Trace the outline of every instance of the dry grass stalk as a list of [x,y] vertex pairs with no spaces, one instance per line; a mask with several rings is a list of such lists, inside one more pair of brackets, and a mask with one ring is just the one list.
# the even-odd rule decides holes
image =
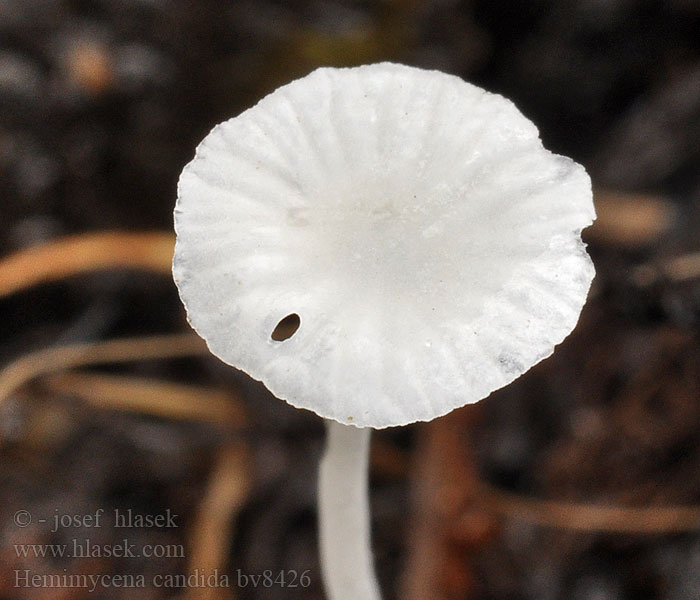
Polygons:
[[40,350],[23,356],[10,363],[0,371],[0,405],[17,390],[29,381],[46,374],[86,365],[136,361],[150,359],[172,358],[196,355],[208,355],[208,350],[202,340],[192,332],[184,334],[159,335],[91,343],[83,343]]
[[632,275],[632,279],[634,283],[641,287],[646,287],[654,284],[662,280],[667,280],[674,283],[679,283],[693,279],[700,278],[700,252],[696,252],[675,257],[659,265],[647,264],[640,265],[633,270]]
[[[190,557],[188,568],[190,573],[198,569],[208,575],[217,570],[221,575],[227,563],[228,552],[234,533],[233,528],[235,520],[248,495],[250,484],[250,472],[248,452],[242,443],[232,443],[222,447],[219,451],[204,498],[199,507],[197,516],[191,530],[189,543]],[[232,589],[212,587],[188,589],[182,597],[186,600],[230,600],[234,598]]]
[[70,237],[54,242],[20,251],[0,261],[0,298],[38,284],[57,280],[81,273],[114,268],[142,269],[159,273],[170,273],[174,244],[174,234],[152,232],[146,233],[105,232]]
[[76,397],[95,407],[104,409],[145,413],[164,418],[171,419],[204,422],[219,425],[228,425],[241,428],[245,425],[245,417],[240,404],[228,393],[208,387],[157,381],[129,376],[116,376],[73,372],[50,376],[42,382],[51,392]]
[[594,224],[587,230],[586,235],[589,239],[599,242],[627,248],[636,248],[655,243],[672,228],[677,217],[676,211],[671,201],[659,196],[614,192],[607,190],[596,190],[594,196],[595,204],[598,217]]
[[640,534],[664,534],[690,531],[700,529],[700,506],[660,506],[638,507],[602,506],[546,500],[530,499],[496,489],[485,485],[482,492],[485,505],[505,518],[518,519],[543,526],[577,531]]

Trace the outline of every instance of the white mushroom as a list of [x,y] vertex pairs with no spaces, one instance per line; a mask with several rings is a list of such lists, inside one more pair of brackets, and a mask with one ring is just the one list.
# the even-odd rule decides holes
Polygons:
[[[447,74],[386,63],[347,69],[322,68],[277,90],[239,116],[217,126],[202,142],[180,178],[175,223],[178,236],[173,271],[191,324],[218,357],[264,383],[277,397],[329,419],[329,441],[320,476],[320,539],[326,588],[331,599],[379,598],[370,558],[366,482],[369,429],[430,420],[486,396],[515,379],[549,354],[575,326],[595,272],[579,233],[595,219],[589,179],[581,165],[543,149],[536,128],[509,101]],[[284,339],[272,334],[287,316],[298,328]]]

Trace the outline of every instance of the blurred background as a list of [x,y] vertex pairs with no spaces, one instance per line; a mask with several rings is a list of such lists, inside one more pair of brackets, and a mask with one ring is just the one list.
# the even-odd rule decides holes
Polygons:
[[[593,178],[599,220],[585,234],[598,274],[577,330],[552,356],[503,391],[431,424],[379,432],[374,437],[371,472],[375,559],[386,598],[413,600],[688,600],[700,598],[700,31],[698,0],[464,0],[305,1],[141,0],[0,0],[0,361],[0,599],[144,598],[322,599],[316,542],[315,480],[324,431],[318,419],[272,398],[262,386],[211,358],[188,329],[169,271],[177,176],[211,126],[238,113],[268,92],[320,65],[344,66],[387,60],[446,71],[508,97],[539,127],[545,147],[583,163]],[[132,515],[170,515],[170,522],[116,522],[130,510]],[[74,575],[104,576],[92,592]],[[110,552],[126,539],[134,552]],[[266,572],[274,579],[251,582]]]

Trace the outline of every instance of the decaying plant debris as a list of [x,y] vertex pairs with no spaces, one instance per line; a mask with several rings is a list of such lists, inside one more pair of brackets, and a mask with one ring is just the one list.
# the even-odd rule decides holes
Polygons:
[[[139,598],[289,599],[322,597],[315,539],[315,469],[324,433],[315,418],[286,408],[244,377],[221,367],[188,332],[169,277],[170,215],[177,175],[210,125],[236,112],[281,83],[326,62],[340,65],[392,60],[453,72],[514,99],[539,126],[547,146],[584,164],[593,177],[600,218],[586,235],[599,274],[577,331],[555,354],[512,387],[432,425],[379,433],[372,454],[372,495],[376,559],[382,587],[398,598],[686,600],[700,595],[700,476],[700,385],[698,343],[700,328],[698,129],[697,10],[688,2],[581,4],[495,3],[393,2],[370,4],[312,0],[291,8],[282,2],[201,3],[103,0],[61,3],[30,1],[0,4],[0,106],[4,118],[0,134],[0,310],[4,318],[0,343],[0,566],[3,573],[28,568],[47,573],[134,573],[152,577],[201,569],[258,574],[268,569],[311,573],[310,588],[138,589]],[[103,558],[18,558],[14,544],[68,543],[77,531],[13,525],[15,512],[88,514],[102,507],[156,515],[169,509],[179,516],[176,529],[130,529],[126,535],[133,544],[183,544],[185,556],[155,560]],[[22,590],[3,577],[0,596],[13,599],[90,597],[84,590]],[[97,544],[115,544],[124,533],[109,527],[87,532]],[[95,598],[135,598],[134,590],[110,590]],[[427,476],[441,492],[425,495]]]

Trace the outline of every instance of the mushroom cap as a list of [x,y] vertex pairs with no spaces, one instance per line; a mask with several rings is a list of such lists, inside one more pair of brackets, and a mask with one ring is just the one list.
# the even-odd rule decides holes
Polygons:
[[[180,176],[175,217],[177,237],[173,271],[190,323],[220,359],[262,381],[272,393],[293,405],[345,424],[378,428],[430,420],[481,398],[506,385],[550,354],[575,326],[595,272],[579,233],[595,219],[590,180],[581,165],[543,149],[536,127],[508,100],[447,74],[388,63],[349,68],[322,68],[273,92],[248,111],[213,128]],[[277,342],[270,335],[287,315],[298,315],[301,325],[289,339]]]

